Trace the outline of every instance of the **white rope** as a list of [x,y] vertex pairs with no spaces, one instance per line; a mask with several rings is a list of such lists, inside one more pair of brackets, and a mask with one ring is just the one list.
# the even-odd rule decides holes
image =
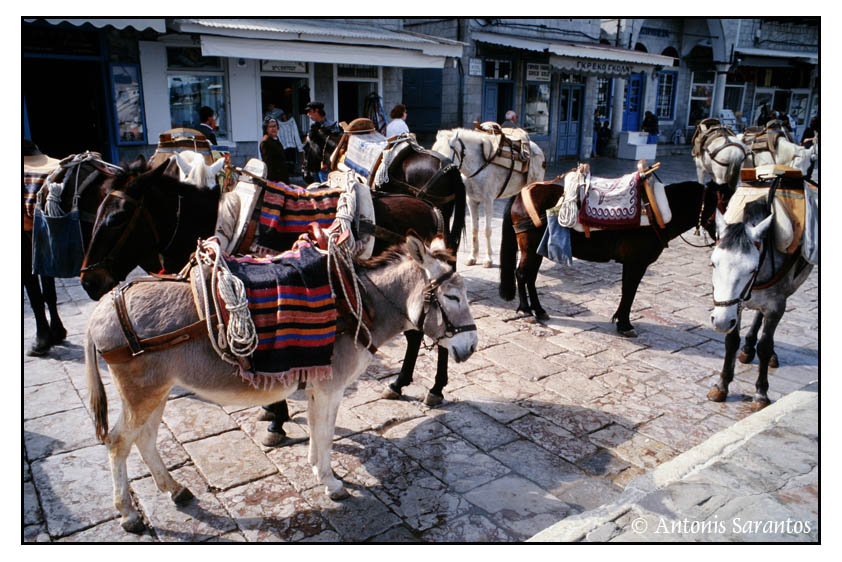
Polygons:
[[590,185],[590,174],[584,175],[579,170],[569,173],[565,177],[565,185],[563,199],[559,206],[558,221],[561,226],[568,228],[572,228],[578,222],[579,204],[578,198],[580,185],[584,185],[586,193]]
[[[217,354],[226,362],[237,365],[237,361],[229,357],[225,351],[226,347],[236,357],[245,357],[251,355],[258,345],[256,329],[249,313],[245,288],[241,280],[232,274],[225,263],[218,243],[213,240],[200,241],[196,253],[199,264],[199,276],[201,280],[201,289],[208,329],[209,338]],[[212,265],[211,276],[211,295],[219,293],[229,313],[229,320],[227,328],[223,324],[216,300],[207,294],[206,281],[202,264]],[[218,318],[217,331],[217,340],[213,336],[213,327],[211,321],[211,303]]]
[[327,258],[328,278],[332,294],[335,299],[337,294],[334,284],[333,276],[334,266],[339,266],[335,268],[338,272],[344,266],[350,277],[353,284],[353,288],[356,299],[356,307],[350,311],[357,321],[357,326],[354,337],[354,341],[355,347],[359,347],[358,342],[360,331],[364,330],[367,336],[368,341],[371,342],[372,340],[370,331],[363,321],[363,302],[359,287],[359,280],[354,267],[354,259],[348,244],[337,245],[335,242],[339,235],[338,231],[329,235],[328,242],[328,254]]

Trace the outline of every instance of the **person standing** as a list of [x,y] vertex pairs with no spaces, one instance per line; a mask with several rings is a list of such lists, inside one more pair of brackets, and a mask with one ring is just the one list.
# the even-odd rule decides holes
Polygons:
[[505,120],[501,124],[501,128],[517,128],[516,124],[518,117],[517,113],[511,109],[506,112],[505,116]]
[[259,146],[261,158],[267,166],[267,178],[269,181],[286,183],[290,180],[283,146],[278,136],[279,126],[279,122],[273,117],[268,117],[264,123],[264,135]]
[[278,122],[278,137],[284,149],[284,154],[288,170],[289,176],[293,176],[298,154],[304,151],[298,127],[295,121],[291,119],[289,113],[283,113]]
[[396,104],[389,114],[392,120],[387,124],[385,137],[392,138],[404,133],[409,133],[409,128],[405,121],[407,115],[406,106],[403,104]]
[[[324,111],[324,103],[316,101],[311,101],[305,106],[304,111],[313,123],[311,126],[307,136],[308,142],[320,147],[320,149],[323,153],[324,148],[323,144],[318,139],[327,139],[330,130],[336,128],[336,124],[326,119],[326,115]],[[329,170],[327,164],[322,161],[318,173],[318,180],[321,182],[326,182]],[[306,182],[310,183],[315,179],[306,169],[306,161],[303,165],[303,174]]]
[[218,127],[215,120],[215,113],[213,109],[207,106],[202,106],[199,111],[200,124],[198,125],[197,130],[205,136],[213,146],[217,144],[217,140],[215,135],[215,131]]
[[657,144],[657,138],[659,133],[658,120],[656,116],[650,111],[645,111],[645,114],[643,122],[641,126],[641,130],[649,134],[649,144]]

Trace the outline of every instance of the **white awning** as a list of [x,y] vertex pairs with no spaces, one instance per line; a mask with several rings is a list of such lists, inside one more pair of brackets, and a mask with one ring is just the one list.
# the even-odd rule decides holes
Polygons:
[[550,54],[549,63],[556,68],[578,74],[595,74],[613,76],[626,76],[634,73],[650,71],[655,67],[671,67],[675,59],[671,57],[611,47],[599,44],[565,44],[533,38],[528,38],[480,31],[471,33],[474,39],[481,42]]
[[785,51],[769,49],[749,48],[735,48],[735,52],[753,57],[759,57],[785,59],[804,59],[803,62],[814,64],[818,64],[818,53],[798,51]]
[[209,56],[274,60],[294,60],[310,62],[417,68],[444,68],[445,57],[424,55],[419,52],[385,48],[323,43],[312,43],[292,41],[279,41],[237,38],[206,35],[201,35],[202,55]]
[[170,25],[175,30],[184,33],[200,34],[203,55],[256,59],[291,60],[326,63],[355,64],[416,68],[443,68],[446,57],[461,57],[464,43],[403,30],[327,20],[239,19],[173,19]]
[[67,18],[63,19],[55,18],[28,18],[23,21],[30,23],[34,22],[38,19],[42,19],[48,23],[55,25],[66,22],[76,26],[81,26],[86,24],[90,24],[98,28],[102,28],[108,26],[112,26],[117,29],[123,29],[130,27],[140,31],[150,28],[160,33],[166,33],[166,24],[164,18]]

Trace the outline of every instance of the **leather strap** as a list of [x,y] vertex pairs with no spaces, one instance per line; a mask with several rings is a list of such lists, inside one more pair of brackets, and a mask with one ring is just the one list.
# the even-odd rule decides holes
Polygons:
[[[207,335],[207,328],[205,320],[200,320],[185,327],[169,333],[140,340],[136,340],[141,347],[139,353],[135,353],[128,345],[100,353],[108,364],[114,364],[127,362],[141,353],[161,351],[174,347],[192,339],[198,339]],[[214,314],[212,321],[216,319]]]

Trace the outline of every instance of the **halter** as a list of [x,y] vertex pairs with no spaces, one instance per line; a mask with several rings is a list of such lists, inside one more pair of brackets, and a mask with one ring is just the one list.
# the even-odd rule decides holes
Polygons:
[[409,321],[417,331],[423,332],[423,328],[425,323],[428,312],[434,307],[438,308],[441,314],[445,329],[442,335],[434,339],[434,346],[443,339],[450,338],[460,333],[478,330],[475,324],[468,324],[459,326],[455,326],[447,315],[442,305],[436,292],[443,284],[455,274],[456,270],[455,266],[448,271],[427,283],[422,290],[424,298],[424,306],[417,322],[410,319],[403,310],[394,303],[365,275],[372,287]]
[[[112,273],[109,264],[115,261],[115,255],[120,251],[127,241],[141,215],[145,217],[152,232],[156,248],[161,245],[161,239],[152,216],[147,207],[144,206],[145,196],[138,199],[132,197],[121,191],[116,190],[109,193],[106,197],[112,196],[121,199],[134,207],[132,215],[117,242],[103,259],[92,265],[87,265],[87,254],[79,274],[85,273],[101,267]],[[158,253],[158,259],[162,269],[164,269],[164,262],[162,253],[168,250],[175,240],[180,224],[180,220],[182,196],[179,194],[176,224],[168,242]]]
[[[727,307],[737,304],[739,312],[744,302],[750,299],[752,290],[754,288],[756,279],[765,256],[767,246],[758,241],[753,244],[760,250],[760,254],[757,265],[749,279],[737,298],[726,301],[718,301],[713,298],[713,303],[714,307]],[[718,245],[719,241],[715,244]]]

